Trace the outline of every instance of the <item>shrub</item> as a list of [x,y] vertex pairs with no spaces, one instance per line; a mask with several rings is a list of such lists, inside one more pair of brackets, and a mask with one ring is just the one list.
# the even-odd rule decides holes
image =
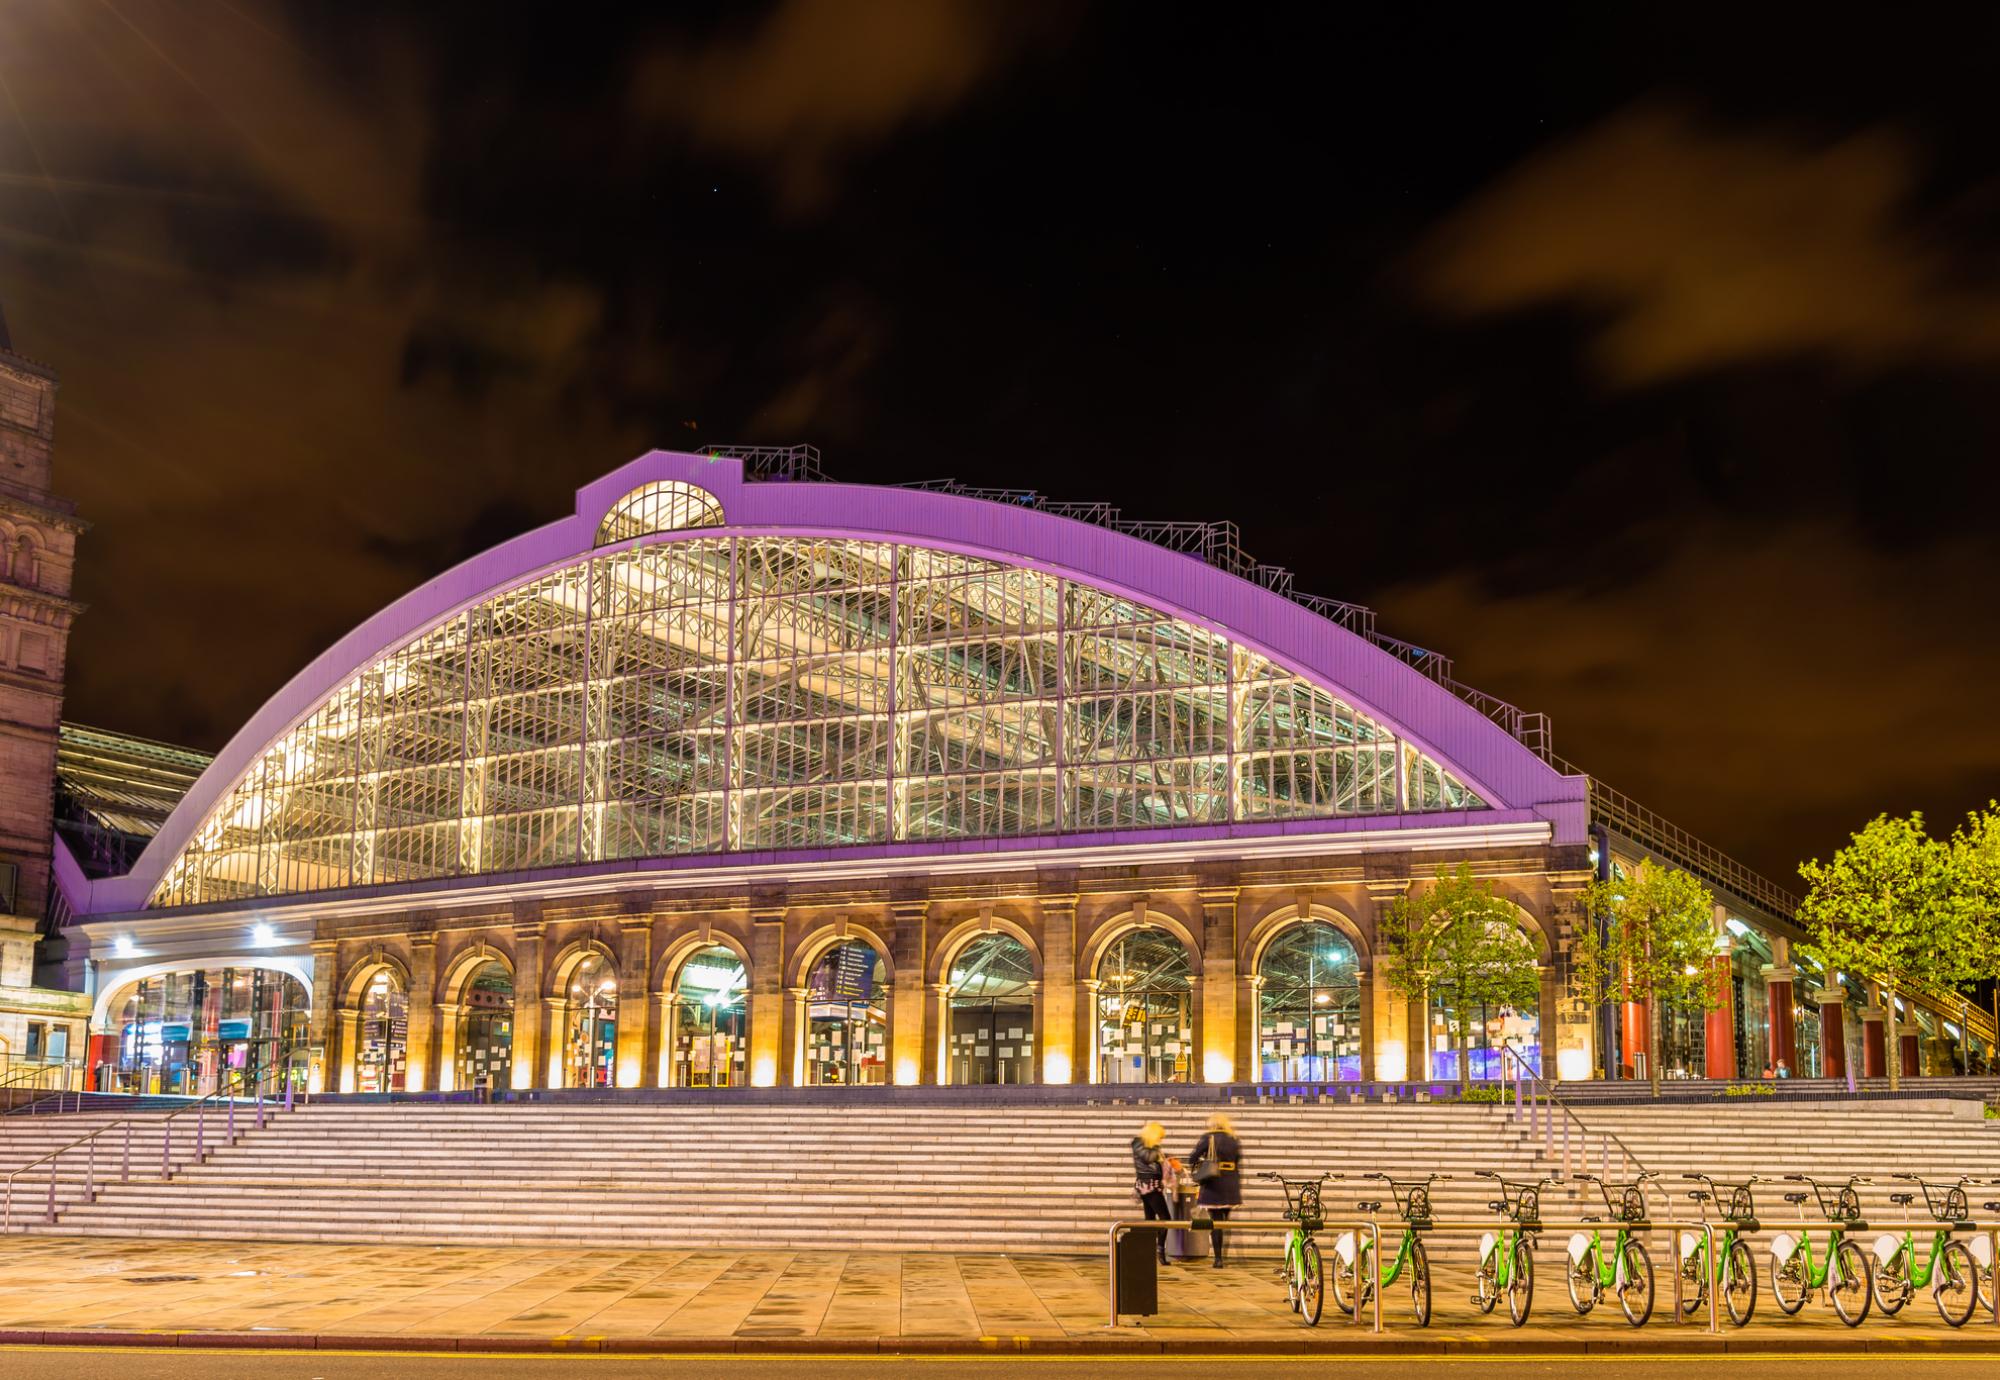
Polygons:
[[1727,1097],[1751,1097],[1774,1096],[1777,1090],[1774,1083],[1733,1083],[1726,1088],[1723,1094]]

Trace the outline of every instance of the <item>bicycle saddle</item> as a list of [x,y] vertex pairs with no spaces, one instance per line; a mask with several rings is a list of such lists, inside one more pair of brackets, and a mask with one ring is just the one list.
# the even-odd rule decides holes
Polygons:
[[2000,1201],[1991,1201],[1983,1204],[1983,1210],[1995,1213],[2000,1213]]
[[1370,1214],[1378,1212],[1381,1207],[1381,1200],[1364,1200],[1356,1202],[1355,1207],[1358,1212]]
[[1502,1201],[1495,1200],[1490,1202],[1486,1205],[1489,1211],[1498,1212],[1506,1212],[1506,1204]]
[[1604,1220],[1600,1215],[1589,1214],[1580,1216],[1580,1220],[1587,1223],[1600,1223]]
[[1783,1195],[1785,1201],[1795,1205],[1801,1205],[1806,1202],[1808,1195],[1804,1193],[1787,1193]]
[[1690,1199],[1699,1203],[1704,1203],[1711,1200],[1712,1195],[1705,1191],[1697,1190],[1695,1191],[1690,1191],[1687,1195]]
[[1901,1206],[1910,1206],[1914,1201],[1914,1194],[1908,1193],[1891,1193],[1888,1200],[1893,1204]]

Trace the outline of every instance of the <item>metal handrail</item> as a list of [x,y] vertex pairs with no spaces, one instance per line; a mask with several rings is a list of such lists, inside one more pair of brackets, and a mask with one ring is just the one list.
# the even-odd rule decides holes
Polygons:
[[159,1128],[162,1139],[160,1181],[170,1180],[174,1173],[174,1122],[191,1114],[195,1117],[192,1164],[205,1161],[210,1151],[206,1120],[209,1104],[220,1099],[224,1108],[223,1145],[233,1144],[237,1138],[236,1111],[238,1103],[247,1100],[253,1104],[256,1129],[262,1129],[275,1109],[266,1110],[265,1086],[273,1073],[287,1074],[285,1110],[292,1108],[294,1082],[289,1076],[296,1060],[262,1069],[253,1084],[235,1069],[222,1087],[158,1119],[122,1118],[10,1171],[0,1192],[0,1235],[11,1231],[11,1213],[16,1179],[45,1164],[49,1167],[43,1222],[51,1226],[57,1220],[57,1188],[62,1156],[87,1146],[83,1203],[95,1201],[97,1186],[97,1142],[122,1129],[124,1136],[118,1181],[130,1183],[133,1136],[136,1127]]
[[[71,1073],[84,1068],[84,1060],[67,1058],[35,1064],[24,1063],[0,1079],[0,1093],[30,1091],[56,1093],[60,1099],[72,1091],[77,1092],[80,1106],[81,1088],[71,1089]],[[62,1087],[58,1088],[42,1087],[37,1080],[45,1078],[51,1069],[61,1069],[63,1073]],[[42,1099],[35,1097],[20,1105],[31,1106]],[[4,1110],[11,1112],[16,1109],[10,1106]]]
[[[1617,1133],[1600,1130],[1593,1133],[1566,1100],[1557,1093],[1553,1082],[1532,1067],[1512,1046],[1502,1046],[1503,1070],[1512,1065],[1513,1077],[1503,1079],[1503,1106],[1507,1083],[1514,1088],[1513,1105],[1508,1117],[1517,1124],[1526,1119],[1531,1140],[1542,1137],[1545,1157],[1553,1162],[1556,1152],[1558,1111],[1561,1115],[1561,1177],[1566,1180],[1574,1177],[1571,1155],[1571,1128],[1577,1132],[1579,1169],[1587,1171],[1590,1163],[1590,1138],[1594,1134],[1598,1139],[1600,1171],[1608,1177],[1610,1169],[1610,1147],[1615,1144],[1623,1160],[1622,1174],[1641,1175],[1651,1172]],[[1662,1199],[1671,1211],[1671,1201],[1661,1189]]]

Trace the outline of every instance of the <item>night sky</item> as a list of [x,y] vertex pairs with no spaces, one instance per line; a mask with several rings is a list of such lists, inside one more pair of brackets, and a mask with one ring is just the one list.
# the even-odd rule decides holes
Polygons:
[[801,0],[717,6],[275,5],[249,0],[0,0],[0,297],[18,350],[61,371],[57,482],[85,514],[68,717],[213,750],[306,660],[377,607],[490,543],[569,512],[574,487],[652,446],[813,441],[835,477],[870,482],[942,477],[1120,503],[1131,516],[1237,519],[1253,555],[1297,570],[1300,588],[1377,606],[1384,631],[1454,655],[1461,679],[1554,717],[1556,750],[1785,883],[1875,812],[1921,808],[1942,824],[1998,793],[2000,326],[2000,25],[1966,28],[1967,9],[1775,13],[1676,6],[1649,20],[1603,5],[1538,19],[1522,7],[1053,6],[1013,0]]

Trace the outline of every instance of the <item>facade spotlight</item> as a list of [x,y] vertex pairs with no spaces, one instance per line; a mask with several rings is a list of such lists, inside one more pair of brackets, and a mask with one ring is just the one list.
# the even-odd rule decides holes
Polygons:
[[258,922],[252,928],[252,941],[255,946],[262,947],[267,947],[275,943],[275,935],[271,925],[265,922]]
[[125,958],[133,956],[137,950],[129,935],[118,935],[114,941],[113,948],[115,956]]

